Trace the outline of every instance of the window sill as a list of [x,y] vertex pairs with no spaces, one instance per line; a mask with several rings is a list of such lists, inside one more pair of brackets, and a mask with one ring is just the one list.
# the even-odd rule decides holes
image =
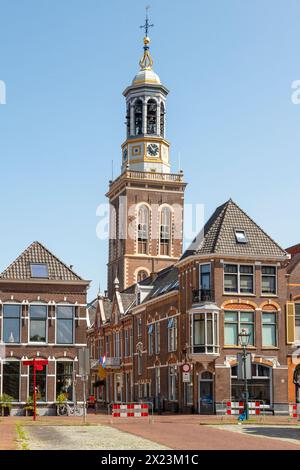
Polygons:
[[227,296],[242,297],[256,297],[256,294],[254,293],[243,293],[229,292],[225,292],[224,291],[223,296]]
[[263,294],[262,292],[261,297],[262,298],[278,298],[278,294]]
[[268,346],[270,347],[266,346],[262,346],[261,349],[264,350],[279,350],[279,347],[275,346]]
[[[224,344],[223,349],[237,349],[242,350],[243,348],[242,346],[232,345],[227,345],[225,346]],[[247,346],[246,350],[256,350],[257,348],[258,347],[252,346]]]

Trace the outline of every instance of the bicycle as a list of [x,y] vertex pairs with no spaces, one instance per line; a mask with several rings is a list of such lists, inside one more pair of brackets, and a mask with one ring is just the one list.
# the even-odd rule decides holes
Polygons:
[[70,405],[72,404],[66,403],[62,403],[64,404],[59,404],[57,408],[57,412],[59,416],[81,416],[82,414],[81,407],[76,404]]

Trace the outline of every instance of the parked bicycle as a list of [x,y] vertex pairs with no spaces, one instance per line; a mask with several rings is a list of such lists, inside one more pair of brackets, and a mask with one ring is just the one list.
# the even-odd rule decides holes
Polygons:
[[60,416],[81,416],[82,414],[82,408],[76,404],[72,404],[65,402],[66,403],[62,403],[57,406],[57,414]]

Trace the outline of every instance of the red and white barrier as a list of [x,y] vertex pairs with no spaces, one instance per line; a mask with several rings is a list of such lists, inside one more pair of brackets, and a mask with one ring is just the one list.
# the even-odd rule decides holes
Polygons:
[[295,403],[291,403],[293,404],[289,404],[289,413],[290,417],[294,418],[298,418],[300,415],[300,405]]
[[112,417],[119,417],[123,418],[134,417],[149,417],[149,404],[143,403],[131,403],[129,404],[112,404]]
[[[244,402],[237,402],[227,401],[226,404],[226,414],[229,415],[240,415],[244,413]],[[265,408],[265,404],[264,406],[263,402],[258,401],[254,401],[252,402],[248,402],[248,411],[249,415],[260,415],[263,409],[264,411]]]

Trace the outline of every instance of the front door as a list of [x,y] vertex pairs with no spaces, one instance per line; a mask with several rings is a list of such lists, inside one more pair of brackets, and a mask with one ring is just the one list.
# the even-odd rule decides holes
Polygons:
[[214,412],[213,379],[213,375],[209,372],[203,372],[199,380],[199,388],[198,386],[199,394],[198,392],[199,400],[199,414],[213,414]]

